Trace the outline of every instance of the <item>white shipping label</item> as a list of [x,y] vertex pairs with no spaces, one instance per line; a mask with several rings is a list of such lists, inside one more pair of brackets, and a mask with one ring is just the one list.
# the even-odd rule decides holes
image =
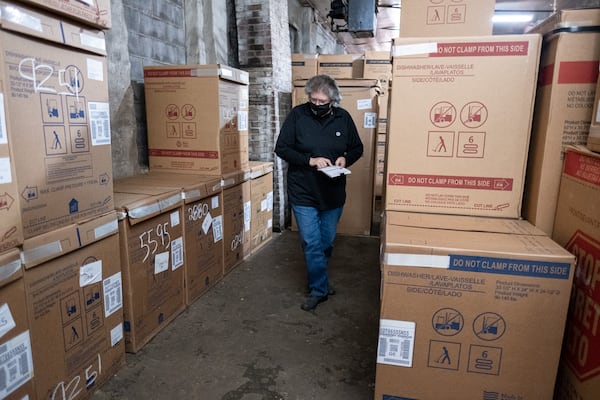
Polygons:
[[600,101],[599,99],[597,106],[596,104],[597,109],[596,111],[595,122],[600,123]]
[[244,131],[248,130],[248,112],[246,111],[239,111],[238,114],[238,130],[240,131]]
[[383,319],[380,321],[378,346],[377,355],[377,363],[382,364],[386,364],[404,367],[412,367],[413,356],[415,337],[415,322]]
[[102,145],[107,145],[111,144],[110,115],[109,108],[109,104],[104,102],[88,102],[88,111],[91,129],[92,143],[93,146]]
[[393,57],[422,54],[437,53],[438,51],[438,46],[437,42],[430,42],[428,43],[422,43],[402,45],[393,46],[391,52]]
[[170,213],[170,219],[172,228],[173,227],[178,226],[180,223],[180,219],[179,212],[177,211]]
[[359,110],[372,109],[373,107],[372,100],[370,99],[358,99],[357,102],[357,109]]
[[0,338],[6,334],[16,326],[16,324],[10,311],[8,304],[4,303],[0,308]]
[[244,231],[246,232],[250,231],[251,219],[251,202],[249,201],[244,203]]
[[0,144],[7,144],[7,135],[6,118],[4,104],[4,94],[0,92]]
[[202,230],[205,235],[207,234],[210,229],[211,225],[212,225],[213,219],[210,213],[211,212],[208,212],[203,222],[202,223]]
[[211,199],[211,208],[214,209],[218,208],[219,206],[219,196],[213,196]]
[[364,117],[364,124],[363,124],[365,129],[372,129],[376,128],[377,124],[377,113],[371,112],[365,112]]
[[80,40],[83,45],[94,48],[104,51],[106,51],[106,43],[104,39],[105,38],[98,37],[83,33],[81,33],[80,36]]
[[167,252],[159,253],[155,255],[155,266],[154,273],[157,274],[161,273],[168,270],[169,268],[169,256],[170,252],[168,250]]
[[268,228],[272,228],[273,224],[273,221],[270,217],[267,222],[267,226]]
[[268,205],[268,201],[267,199],[263,199],[262,201],[261,199],[261,206],[260,211],[262,212],[266,210],[267,210]]
[[32,352],[29,331],[26,331],[0,345],[0,376],[4,378],[0,380],[0,399],[5,399],[13,392],[33,377],[33,369]]
[[268,211],[272,211],[273,209],[273,193],[272,191],[268,193],[267,194],[267,209]]
[[173,271],[184,265],[184,254],[183,237],[175,238],[171,243],[172,266]]
[[123,339],[123,325],[124,324],[120,323],[119,324],[112,329],[111,329],[110,333],[111,339],[111,347],[113,347]]
[[212,222],[213,228],[213,233],[214,241],[215,243],[221,240],[222,240],[223,236],[222,223],[222,216],[220,215],[213,219],[213,224]]
[[121,272],[119,272],[103,280],[103,284],[104,302],[104,306],[105,318],[111,315],[115,312],[123,307],[123,300],[122,279]]
[[84,265],[80,268],[80,277],[79,281],[80,287],[86,286],[102,281],[102,259],[94,262]]
[[4,184],[12,182],[12,173],[11,168],[10,159],[5,157],[0,157],[0,184]]
[[94,59],[88,58],[87,61],[87,66],[88,78],[93,80],[100,81],[104,81],[104,66],[102,62]]

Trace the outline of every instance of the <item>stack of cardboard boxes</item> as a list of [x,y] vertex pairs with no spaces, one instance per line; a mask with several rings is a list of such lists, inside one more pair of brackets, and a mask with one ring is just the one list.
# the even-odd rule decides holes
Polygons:
[[0,368],[3,377],[0,392],[1,398],[54,398],[76,393],[83,398],[88,396],[114,373],[124,361],[122,290],[120,262],[117,251],[119,238],[113,200],[111,144],[108,102],[107,63],[103,29],[110,28],[109,0],[91,3],[65,0],[61,2],[39,1],[16,2],[0,1],[0,80],[2,84],[0,115],[0,140],[1,186],[0,214],[2,238],[0,242],[0,309],[2,324],[0,331]]
[[521,211],[526,183],[527,164],[534,111],[542,41],[541,34],[491,36],[494,1],[444,1],[426,2],[406,0],[402,4],[400,37],[392,42],[393,68],[384,186],[384,215],[381,234],[382,267],[381,315],[378,347],[375,398],[498,398],[553,399],[575,266],[575,257],[551,238],[549,233],[522,218]]

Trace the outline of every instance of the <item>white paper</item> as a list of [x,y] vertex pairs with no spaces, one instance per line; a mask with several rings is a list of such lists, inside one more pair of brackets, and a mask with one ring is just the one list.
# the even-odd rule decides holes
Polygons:
[[336,177],[347,174],[351,174],[351,171],[345,168],[336,166],[330,166],[322,168],[318,170],[331,177]]
[[173,271],[177,269],[182,266],[183,266],[184,262],[183,251],[183,239],[184,238],[180,237],[175,239],[171,242],[172,266]]
[[4,378],[2,387],[0,387],[0,399],[5,399],[10,394],[32,378],[34,373],[33,368],[31,342],[28,330],[24,332],[4,343],[0,348],[0,369],[3,373]]
[[111,329],[110,333],[111,339],[111,347],[113,347],[123,339],[123,325],[124,324],[120,323],[119,324],[112,329]]
[[81,288],[82,287],[95,283],[100,282],[102,278],[102,259],[94,262],[84,265],[80,268],[80,278],[79,282]]
[[157,274],[161,273],[168,270],[169,268],[169,256],[170,252],[168,250],[167,252],[159,253],[155,255],[155,266],[154,273]]
[[211,208],[214,209],[219,207],[219,196],[213,196],[211,199]]
[[222,223],[222,216],[220,215],[213,219],[213,224],[212,222],[213,228],[213,233],[214,241],[215,243],[221,240],[222,240],[223,236]]
[[16,326],[15,322],[10,311],[8,304],[4,303],[0,308],[0,338],[3,336]]
[[173,212],[170,215],[171,226],[174,227],[180,224],[180,219],[179,212],[177,211]]
[[246,232],[250,231],[251,221],[251,202],[249,201],[244,203],[244,231]]
[[415,337],[415,322],[384,319],[380,320],[378,348],[377,353],[377,363],[382,364],[386,364],[404,367],[412,367],[413,356]]
[[111,276],[104,279],[103,284],[104,302],[104,306],[105,318],[111,315],[123,307],[122,280],[121,271]]
[[203,222],[202,223],[202,230],[205,235],[207,234],[212,224],[213,219],[210,213],[211,212],[208,212]]

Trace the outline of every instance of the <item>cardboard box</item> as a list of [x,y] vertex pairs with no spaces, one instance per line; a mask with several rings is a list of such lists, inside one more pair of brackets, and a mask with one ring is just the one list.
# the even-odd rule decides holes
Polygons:
[[337,79],[359,79],[363,77],[364,59],[364,54],[318,54],[318,65],[317,72],[319,75],[324,74]]
[[416,213],[386,212],[382,234],[382,295],[376,372],[375,399],[397,398],[424,399],[471,399],[484,398],[507,399],[552,399],[576,258],[525,220]]
[[389,117],[390,98],[391,86],[386,89],[382,89],[378,97],[378,107],[377,126],[376,130],[377,134],[387,134],[389,125],[388,122],[389,122],[388,115]]
[[20,1],[61,14],[89,25],[102,29],[106,29],[111,28],[111,17],[110,0],[96,0],[92,1],[88,0],[20,0]]
[[183,204],[181,189],[165,188],[147,184],[135,177],[115,180],[115,202],[119,215],[119,223],[121,258],[123,274],[124,306],[125,351],[134,353],[138,351],[185,309],[184,272],[184,250],[181,208]]
[[375,79],[379,80],[381,86],[385,89],[391,84],[392,74],[392,59],[390,51],[366,51],[364,55],[364,69],[362,78],[367,79]]
[[[531,140],[523,207],[523,216],[550,236],[552,232],[564,154],[564,147],[570,144],[586,144],[590,124],[597,81],[600,55],[600,32],[588,28],[600,25],[600,9],[588,9],[584,10],[565,10],[555,14],[538,26],[535,31],[544,34]],[[567,31],[563,31],[565,26],[569,27]]]
[[292,53],[291,58],[292,80],[301,79],[309,79],[317,74],[317,66],[318,54],[312,54]]
[[24,399],[35,398],[34,381],[34,369],[25,294],[25,287],[23,281],[23,269],[18,250],[16,248],[0,254],[0,322],[0,373],[2,380],[0,387],[0,398]]
[[394,40],[393,59],[394,76],[389,119],[384,209],[391,210],[516,218],[520,217],[541,39],[540,34],[436,38],[400,38]]
[[383,193],[383,185],[385,165],[385,158],[387,135],[383,134],[377,134],[376,151],[375,155],[374,172],[374,195],[381,197]]
[[492,18],[494,13],[496,0],[403,0],[400,16],[400,37],[427,37],[450,36],[470,36],[491,35],[493,28]]
[[[23,243],[23,230],[19,205],[19,195],[13,159],[10,154],[4,120],[0,120],[0,222],[0,252],[17,247]],[[0,119],[6,115],[4,110],[0,110]],[[4,103],[2,94],[2,98],[1,103]],[[3,85],[0,78],[0,85]]]
[[591,152],[582,146],[569,146],[566,150],[558,200],[558,204],[552,237],[557,242],[577,257],[577,262],[571,295],[572,304],[567,321],[560,372],[558,378],[556,399],[567,400],[589,400],[596,399],[600,390],[600,334],[595,323],[598,319],[600,307],[600,285],[598,277],[600,262],[600,206],[600,154]]
[[71,236],[86,237],[79,246],[73,246],[71,251],[61,253],[58,257],[25,265],[24,279],[35,375],[36,399],[54,398],[64,393],[78,393],[78,398],[90,398],[95,390],[113,376],[124,363],[125,357],[123,334],[123,290],[120,261],[117,249],[119,244],[116,216],[114,212],[73,228],[75,235],[63,237],[64,229],[44,234],[46,245],[38,247],[38,251],[66,243]]
[[150,170],[168,170],[181,173],[219,175],[248,169],[248,73],[224,65],[212,64],[206,65],[153,66],[144,67],[144,78],[148,133],[149,160]]
[[231,173],[223,176],[223,235],[224,241],[223,246],[224,250],[223,263],[223,275],[227,274],[240,264],[246,258],[251,255],[251,221],[252,213],[250,189],[250,170],[237,173]]
[[222,185],[220,176],[177,174],[161,171],[151,171],[147,174],[135,176],[137,184],[151,185],[151,187],[181,190],[183,199],[181,211],[184,239],[184,255],[185,259],[184,270],[186,304],[190,305],[223,278],[223,211]]
[[25,238],[43,234],[78,221],[101,215],[112,210],[112,162],[106,61],[103,35],[101,31],[82,30],[57,18],[4,2],[0,2],[1,27],[0,34],[0,77],[3,87],[4,106],[0,110],[7,113],[1,118],[6,121],[6,135],[14,164],[19,196],[19,210]]
[[273,229],[273,162],[250,161],[250,194],[251,198],[250,237],[250,242],[251,252],[253,253],[260,249],[272,239]]

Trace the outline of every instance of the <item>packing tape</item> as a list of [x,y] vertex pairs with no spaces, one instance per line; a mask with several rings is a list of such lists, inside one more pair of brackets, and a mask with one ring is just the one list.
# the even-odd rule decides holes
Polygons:
[[397,57],[411,55],[423,54],[436,53],[438,52],[438,46],[437,42],[430,42],[428,43],[421,43],[402,45],[393,46],[392,51],[392,56]]
[[2,281],[8,278],[19,271],[21,269],[22,263],[21,259],[17,259],[1,266],[0,267],[0,281]]
[[449,269],[450,264],[450,256],[428,255],[423,254],[385,253],[383,259],[384,264],[394,266],[424,267]]

